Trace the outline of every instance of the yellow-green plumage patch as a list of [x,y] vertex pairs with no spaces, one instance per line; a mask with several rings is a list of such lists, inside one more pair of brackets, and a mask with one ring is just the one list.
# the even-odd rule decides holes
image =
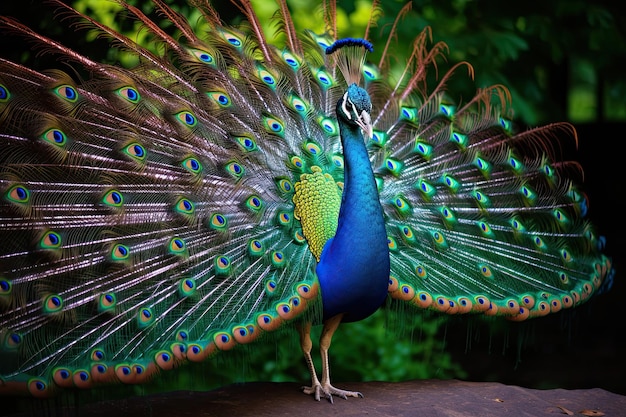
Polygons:
[[341,200],[341,193],[333,178],[328,174],[323,174],[319,167],[313,166],[310,174],[301,174],[300,181],[295,184],[295,193],[293,200],[295,205],[294,216],[302,223],[303,233],[307,240],[311,251],[319,262],[323,247],[328,239],[334,236],[337,228],[339,211]]

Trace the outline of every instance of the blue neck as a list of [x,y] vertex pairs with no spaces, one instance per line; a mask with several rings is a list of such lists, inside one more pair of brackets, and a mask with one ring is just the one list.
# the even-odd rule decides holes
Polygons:
[[389,277],[389,254],[382,208],[380,204],[376,184],[360,128],[346,124],[340,118],[339,125],[345,160],[344,187],[336,235],[326,243],[317,268],[317,274],[320,282],[325,320],[337,314],[344,313],[344,321],[357,321],[369,316],[383,303],[386,297]]

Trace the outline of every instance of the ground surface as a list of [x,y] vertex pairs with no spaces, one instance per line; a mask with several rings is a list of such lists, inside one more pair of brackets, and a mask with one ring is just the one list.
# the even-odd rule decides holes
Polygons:
[[454,380],[419,380],[399,383],[374,382],[346,384],[345,388],[362,391],[365,398],[335,399],[334,404],[324,401],[317,402],[299,392],[299,385],[294,383],[252,383],[233,385],[206,392],[181,391],[163,394],[92,404],[79,409],[41,410],[22,415],[105,416],[109,417],[140,416],[163,417],[180,416],[209,417],[236,416],[240,417],[287,416],[366,416],[370,417],[389,416],[452,417],[475,416],[488,417],[516,416],[626,416],[626,397],[601,389],[567,390],[562,389],[536,390],[496,383],[483,383]]

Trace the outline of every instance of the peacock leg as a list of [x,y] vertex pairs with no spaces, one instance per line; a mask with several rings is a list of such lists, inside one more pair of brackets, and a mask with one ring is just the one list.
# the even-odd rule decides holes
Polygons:
[[340,323],[343,315],[339,314],[325,321],[320,339],[320,348],[322,363],[322,376],[321,383],[317,378],[310,353],[312,343],[310,337],[310,323],[301,330],[301,346],[306,360],[312,375],[312,387],[303,387],[304,394],[313,394],[316,400],[320,401],[320,394],[323,393],[328,400],[333,404],[333,394],[345,399],[348,397],[364,397],[360,392],[356,392],[337,389],[330,384],[330,376],[329,357],[328,353],[333,335]]
[[302,389],[305,394],[314,394],[316,400],[320,402],[320,391],[321,385],[318,379],[313,361],[311,355],[312,343],[310,335],[312,324],[310,321],[302,324],[298,324],[297,328],[300,335],[300,344],[305,360],[310,372],[312,383],[310,387],[303,386]]

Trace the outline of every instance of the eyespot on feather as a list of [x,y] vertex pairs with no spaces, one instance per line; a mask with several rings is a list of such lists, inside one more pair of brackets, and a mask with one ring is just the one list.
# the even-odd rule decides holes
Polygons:
[[148,327],[153,324],[155,320],[155,316],[151,308],[143,307],[138,309],[136,314],[137,324],[140,329],[144,329]]
[[486,297],[482,295],[474,296],[473,311],[480,312],[484,312],[490,308],[491,304],[490,300]]
[[203,168],[202,164],[194,157],[188,157],[181,162],[182,167],[186,169],[188,171],[193,174],[199,174],[202,172]]
[[173,255],[180,256],[186,256],[188,253],[186,242],[182,239],[178,237],[173,237],[169,242],[167,246],[168,252]]
[[13,284],[8,279],[0,278],[0,297],[7,297],[12,294],[11,293],[13,289]]
[[390,276],[389,279],[388,288],[388,292],[391,293],[395,292],[399,287],[399,283],[397,278],[393,276]]
[[52,378],[54,383],[58,386],[64,388],[70,388],[74,385],[72,377],[72,371],[68,368],[62,367],[58,367],[60,368],[55,368],[52,372]]
[[33,397],[43,399],[51,397],[54,393],[52,387],[44,380],[40,378],[30,378],[27,384],[29,392]]
[[472,308],[473,308],[473,304],[470,298],[462,296],[457,299],[458,313],[461,314],[465,314],[471,312]]
[[179,284],[178,289],[180,297],[189,297],[196,293],[196,283],[194,279],[192,278],[184,278],[179,281]]
[[201,362],[205,360],[210,357],[217,352],[217,347],[214,341],[197,341],[188,344],[187,349],[187,359],[192,362]]
[[425,309],[431,307],[433,303],[433,298],[431,294],[427,292],[423,291],[419,291],[415,297],[411,300],[413,304],[414,304],[419,307]]
[[127,101],[132,104],[136,104],[140,101],[141,97],[138,91],[134,87],[130,86],[126,86],[120,88],[116,91],[118,95]]
[[400,283],[398,289],[393,293],[390,295],[394,298],[406,301],[409,301],[413,299],[415,295],[415,290],[411,285],[404,283]]
[[135,162],[142,163],[146,161],[147,156],[147,152],[144,146],[137,142],[132,142],[124,147],[122,150],[123,154],[127,156],[131,160]]
[[490,302],[488,307],[483,313],[487,316],[494,316],[498,314],[499,309],[498,305],[493,302]]
[[116,381],[116,376],[114,370],[114,368],[107,365],[103,363],[98,363],[91,366],[90,370],[94,385],[95,384],[110,383]]
[[74,384],[77,388],[83,389],[87,389],[93,387],[93,383],[92,379],[91,374],[87,369],[78,369],[73,372],[72,377]]
[[113,207],[121,207],[124,203],[124,199],[122,194],[117,190],[109,190],[104,196],[102,200],[103,203],[108,206]]
[[260,328],[266,331],[274,331],[281,327],[283,323],[283,319],[276,313],[272,314],[266,312],[264,313],[258,313],[256,321]]
[[16,184],[8,189],[5,195],[7,199],[11,202],[21,204],[26,204],[30,202],[30,191],[24,186],[20,184]]
[[446,313],[450,310],[451,304],[450,306],[450,301],[445,297],[441,296],[437,296],[434,301],[433,305],[439,312]]
[[59,97],[70,103],[75,103],[78,99],[78,94],[75,88],[67,84],[63,84],[53,89],[54,93]]
[[289,320],[295,317],[297,313],[297,311],[292,308],[291,303],[287,302],[281,302],[276,305],[276,311],[280,317],[284,320]]
[[43,314],[53,314],[62,311],[64,305],[63,300],[58,294],[52,294],[45,297],[43,301]]
[[530,313],[528,308],[524,307],[520,307],[516,314],[509,315],[505,316],[507,320],[519,322],[524,321],[530,317]]
[[255,325],[251,323],[247,324],[234,326],[232,332],[235,339],[237,343],[241,344],[245,344],[250,343],[257,339],[261,335],[261,330]]
[[111,311],[115,308],[117,301],[116,297],[114,293],[107,293],[101,294],[98,298],[98,312],[102,313],[107,311]]
[[217,348],[221,351],[226,351],[231,349],[237,344],[235,338],[228,332],[222,331],[217,333],[213,336],[213,340]]
[[175,367],[176,363],[175,358],[171,352],[164,350],[159,350],[154,356],[154,361],[161,370],[171,370]]
[[296,285],[296,290],[299,295],[305,300],[309,300],[313,299],[318,296],[319,288],[319,284],[316,282],[312,283],[300,283]]
[[193,128],[197,126],[198,121],[195,115],[189,111],[182,111],[178,113],[175,116],[183,125],[189,128]]
[[40,241],[40,247],[47,250],[50,249],[59,249],[62,244],[62,239],[60,234],[54,231],[48,230],[43,235]]

